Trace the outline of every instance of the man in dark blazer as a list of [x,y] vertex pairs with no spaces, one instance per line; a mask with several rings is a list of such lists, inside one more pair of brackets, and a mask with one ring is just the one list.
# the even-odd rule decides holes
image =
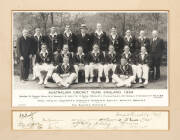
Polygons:
[[[32,38],[33,49],[32,64],[33,68],[35,65],[36,54],[40,52],[41,50],[41,45],[44,43],[48,44],[47,43],[47,42],[45,38],[46,37],[42,35],[40,28],[36,28],[35,31],[34,37],[33,35]],[[33,70],[33,76],[32,80],[35,80],[36,76]]]
[[27,36],[29,35],[28,30],[24,29],[22,32],[22,35],[19,39],[18,37],[17,44],[17,53],[20,60],[20,80],[26,81],[27,79],[28,81],[29,72],[30,64],[30,60],[32,57],[32,39],[29,37]]
[[130,50],[131,53],[135,54],[137,49],[136,45],[137,43],[136,42],[136,38],[135,37],[131,35],[131,31],[129,29],[128,31],[127,29],[126,34],[124,38],[124,47],[125,45],[129,46]]
[[117,87],[123,87],[121,86],[131,87],[131,83],[135,80],[135,76],[133,76],[133,73],[131,65],[129,65],[126,58],[124,56],[123,58],[122,56],[120,65],[117,65],[114,73],[112,77],[115,82]]
[[65,30],[62,36],[63,44],[64,46],[64,44],[68,44],[69,48],[69,51],[75,53],[76,53],[77,47],[77,38],[75,34],[73,33],[72,33],[70,25],[66,25],[65,28]]
[[47,35],[45,40],[47,41],[48,51],[52,53],[54,55],[54,59],[56,60],[59,52],[60,52],[62,45],[62,36],[57,34],[56,29],[55,27],[51,27],[50,29],[50,33],[48,36]]
[[112,45],[113,45],[116,53],[122,53],[123,52],[124,42],[123,38],[119,35],[117,34],[117,30],[115,26],[113,26],[111,30],[111,32],[109,36],[109,43],[107,44]]
[[80,30],[80,34],[77,35],[77,46],[82,46],[85,54],[88,54],[91,50],[92,52],[92,47],[93,43],[92,45],[92,40],[91,36],[87,33],[87,28],[86,24],[81,24]]
[[149,54],[150,48],[150,40],[145,36],[145,32],[146,31],[142,30],[141,29],[140,34],[137,40],[137,53],[138,55],[140,51],[142,46],[144,46]]
[[92,32],[92,36],[93,44],[97,44],[99,47],[100,51],[102,51],[105,56],[105,51],[108,51],[108,45],[109,47],[108,42],[108,38],[106,34],[102,29],[102,25],[99,23],[97,23],[96,30],[93,34]]
[[164,47],[165,49],[164,42],[164,41],[158,37],[158,32],[157,30],[153,30],[152,33],[152,38],[150,42],[150,63],[151,61],[150,65],[151,79],[157,80],[160,79],[160,68],[161,60],[163,53]]
[[71,85],[74,80],[78,78],[77,77],[74,67],[74,66],[69,63],[69,58],[70,57],[67,56],[63,57],[63,63],[59,64],[54,72],[52,76],[53,80],[57,83],[58,86],[63,86],[67,88]]

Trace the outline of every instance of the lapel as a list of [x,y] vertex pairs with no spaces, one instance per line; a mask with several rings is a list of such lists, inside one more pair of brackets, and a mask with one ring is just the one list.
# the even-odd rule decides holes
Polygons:
[[48,52],[47,54],[46,52],[44,57],[42,53],[40,53],[40,56],[43,61],[45,61],[48,55]]
[[[72,34],[71,32],[69,36],[69,38],[65,32],[64,31],[63,36],[67,39],[71,38]],[[82,36],[82,35],[81,34],[81,36]]]
[[99,36],[95,31],[95,35],[98,39],[102,39],[100,38],[102,37],[104,33],[102,32]]
[[66,73],[69,71],[70,67],[70,65],[67,65],[66,69],[65,67],[62,63],[61,68],[65,74]]

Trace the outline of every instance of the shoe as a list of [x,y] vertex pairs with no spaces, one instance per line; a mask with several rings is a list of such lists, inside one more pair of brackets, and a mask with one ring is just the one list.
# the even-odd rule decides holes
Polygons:
[[92,83],[93,82],[93,78],[90,78],[90,81],[88,82]]
[[131,83],[136,84],[136,81],[135,80]]
[[44,81],[44,85],[46,85],[48,81],[46,78]]
[[32,78],[33,82],[36,78],[34,75]]
[[43,84],[43,80],[40,80],[38,84],[40,85]]
[[101,79],[99,77],[97,81],[99,83],[101,83]]
[[88,78],[86,78],[85,81],[85,83],[89,83]]
[[142,83],[142,79],[140,77],[139,82],[140,83]]
[[148,84],[148,80],[144,80],[146,81],[142,84],[147,85]]
[[109,83],[109,78],[106,78],[106,83]]
[[71,85],[68,83],[64,86],[67,88]]
[[76,79],[75,81],[76,85],[78,83],[78,79]]

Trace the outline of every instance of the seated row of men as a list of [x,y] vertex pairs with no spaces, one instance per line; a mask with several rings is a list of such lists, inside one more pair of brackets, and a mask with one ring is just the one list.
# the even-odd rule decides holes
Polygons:
[[[93,78],[93,68],[99,68],[99,75],[98,82],[103,72],[103,70],[107,78],[107,71],[109,67],[115,69],[114,65],[113,66],[111,62],[108,66],[106,65],[109,58],[108,53],[112,46],[114,51],[118,55],[117,62],[113,62],[113,64],[118,64],[120,62],[121,54],[125,51],[124,46],[128,46],[128,50],[131,52],[133,57],[137,55],[138,56],[141,52],[141,47],[144,46],[148,55],[149,53],[151,63],[150,68],[152,72],[151,79],[156,80],[160,79],[160,64],[163,53],[164,47],[164,41],[158,37],[158,31],[153,29],[152,34],[152,38],[148,39],[145,35],[145,33],[142,29],[140,32],[140,36],[137,38],[131,35],[131,31],[127,30],[124,37],[121,37],[117,32],[116,27],[112,27],[109,36],[104,32],[100,23],[98,23],[95,32],[89,34],[87,27],[84,23],[80,27],[80,34],[75,35],[71,30],[70,25],[66,25],[64,33],[57,34],[55,26],[50,29],[50,34],[43,36],[41,33],[40,28],[35,28],[35,34],[31,37],[27,36],[30,35],[26,29],[23,30],[22,35],[17,41],[17,55],[20,60],[20,79],[24,81],[28,80],[30,65],[30,60],[32,60],[33,67],[35,67],[36,54],[40,53],[42,44],[47,44],[46,49],[51,55],[55,65],[62,63],[63,59],[62,60],[63,53],[70,52],[69,60],[72,65],[75,65],[75,69],[77,74],[77,69],[81,69],[81,66],[76,67],[76,62],[74,61],[74,57],[78,51],[82,49],[84,54],[86,58],[85,63],[86,68],[85,68],[87,72],[85,72],[87,78],[90,74]],[[95,46],[98,46],[98,49],[102,57],[102,61],[101,59],[94,60],[96,57],[89,55],[95,51]],[[136,65],[132,65],[134,76],[136,73]],[[131,61],[127,60],[129,64],[135,64],[138,62],[132,62],[136,59],[132,59]],[[90,65],[94,61],[99,65]],[[86,82],[88,81],[86,77]],[[78,47],[81,46],[81,49]],[[105,79],[108,81],[108,78]],[[100,61],[97,63],[96,61]],[[94,46],[92,45],[97,44]]]
[[[149,62],[149,57],[145,47],[143,45],[141,48],[141,52],[137,56],[133,56],[130,51],[128,45],[124,46],[124,50],[122,54],[116,53],[113,45],[109,45],[108,52],[104,53],[100,50],[98,45],[96,44],[93,45],[93,50],[88,54],[84,54],[82,45],[77,48],[77,53],[73,55],[73,53],[69,52],[69,47],[65,44],[61,52],[56,60],[54,58],[52,54],[48,52],[46,43],[41,46],[41,51],[38,53],[36,55],[35,65],[33,70],[34,74],[33,80],[37,77],[39,78],[39,84],[47,84],[48,79],[51,77],[57,84],[59,86],[69,87],[73,82],[78,83],[78,78],[79,70],[85,70],[85,83],[93,82],[94,70],[97,70],[98,74],[97,82],[101,83],[100,82],[104,72],[106,80],[106,83],[109,83],[109,71],[112,70],[112,82],[115,83],[119,87],[123,86],[130,87],[131,83],[135,82],[137,76],[141,84],[144,78],[144,85],[148,84]],[[46,78],[42,75],[42,70],[47,72]]]

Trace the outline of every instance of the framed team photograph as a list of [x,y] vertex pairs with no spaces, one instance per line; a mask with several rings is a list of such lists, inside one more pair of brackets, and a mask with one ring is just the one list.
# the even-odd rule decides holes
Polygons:
[[52,107],[110,107],[133,106],[168,106],[169,102],[168,69],[168,11],[120,11],[116,10],[112,11],[90,10],[70,11],[66,10],[62,11],[18,11],[14,10],[11,15],[12,19],[12,102],[12,107],[22,107],[26,106],[41,107],[47,106]]

